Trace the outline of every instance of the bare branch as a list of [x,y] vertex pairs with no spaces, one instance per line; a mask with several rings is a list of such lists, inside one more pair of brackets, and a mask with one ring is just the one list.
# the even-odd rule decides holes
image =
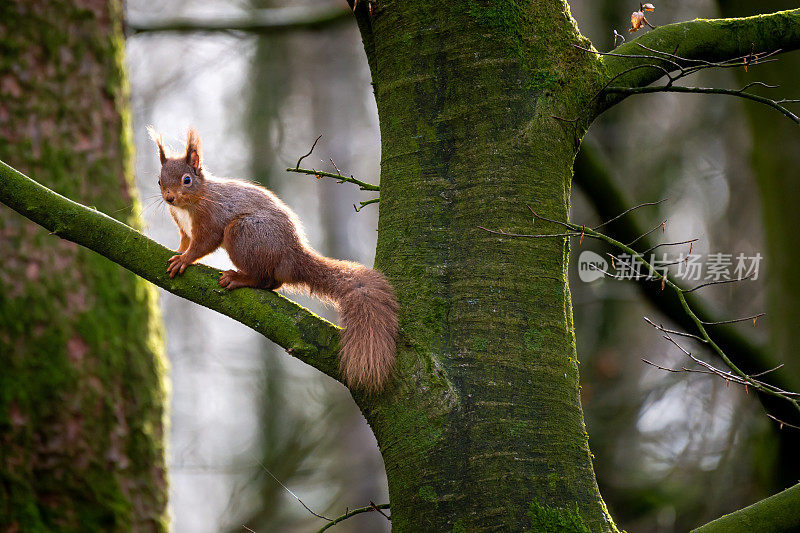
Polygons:
[[713,285],[725,284],[730,283],[738,282],[747,280],[752,278],[752,274],[741,278],[730,279],[713,281],[700,284],[690,289],[682,289],[684,293],[690,293],[702,288]]
[[[681,241],[667,242],[654,245],[644,250],[641,254],[645,255],[661,247],[674,246],[685,244],[690,244],[690,254],[691,252],[691,245],[699,240],[698,238],[694,238]],[[691,292],[690,290],[685,292]]]
[[328,172],[320,171],[313,169],[303,169],[298,167],[294,168],[286,168],[286,171],[310,175],[312,175],[318,178],[326,177],[336,179],[340,183],[352,183],[359,186],[360,190],[367,191],[379,191],[381,187],[354,178],[352,175],[348,177],[341,174],[336,174]]
[[781,429],[785,428],[784,427],[784,426],[799,430],[800,430],[800,426],[790,424],[779,419],[769,414],[767,414],[768,417],[778,423]]
[[665,198],[654,202],[645,202],[630,208],[626,210],[612,218],[594,227],[593,229],[597,230],[611,223],[632,212],[643,207],[648,206],[652,206],[659,205],[669,199]]
[[195,33],[233,33],[267,35],[273,35],[298,31],[318,31],[346,24],[354,18],[351,10],[345,7],[327,8],[289,7],[285,8],[275,8],[249,11],[245,14],[238,16],[228,16],[209,18],[177,18],[165,20],[145,19],[134,19],[128,22],[126,29],[133,35],[158,32]]
[[741,322],[752,321],[755,328],[755,323],[756,319],[766,315],[766,313],[758,313],[758,314],[746,317],[728,320],[714,321],[700,321],[705,325],[712,325],[729,324]]
[[378,197],[365,201],[359,202],[359,207],[354,204],[353,205],[354,209],[357,213],[361,211],[365,206],[372,204],[377,203],[380,201],[380,197]]
[[633,240],[628,243],[627,242],[627,246],[631,246],[642,239],[648,236],[659,229],[662,229],[662,233],[664,231],[667,220],[665,219],[654,227],[638,236]]
[[274,475],[262,462],[257,460],[257,462],[262,469],[289,494],[297,500],[308,512],[316,517],[326,520],[331,521],[333,520],[318,513],[313,510],[298,496]]
[[655,324],[652,320],[647,317],[643,317],[646,322],[655,328],[663,332],[676,335],[681,336],[692,338],[702,343],[707,343],[707,340],[699,336],[686,332],[675,330],[665,328],[663,325],[659,325]]
[[311,147],[309,151],[298,159],[295,169],[299,169],[300,164],[302,160],[311,155],[316,145],[323,135],[321,133],[315,140]]
[[367,512],[378,512],[389,520],[391,519],[380,510],[390,508],[390,504],[380,504],[376,505],[371,501],[369,506],[364,507],[352,510],[347,512],[343,515],[332,520],[327,524],[318,530],[317,533],[321,533],[344,520],[356,515]]
[[[794,122],[800,125],[800,118],[785,107],[776,100],[746,92],[746,89],[756,84],[774,88],[760,82],[754,82],[738,90],[734,90],[721,88],[713,88],[666,85],[651,87],[622,87],[610,86],[603,89],[607,93],[616,93],[626,95],[662,92],[688,93],[699,94],[717,94],[734,96],[753,101],[766,105],[775,109]],[[786,103],[789,100],[781,100]]]
[[487,232],[494,234],[510,237],[539,238],[556,238],[573,237],[580,236],[580,233],[573,233],[551,234],[523,234],[509,233],[502,230],[493,230],[486,228],[482,226],[477,226],[478,229],[481,229]]

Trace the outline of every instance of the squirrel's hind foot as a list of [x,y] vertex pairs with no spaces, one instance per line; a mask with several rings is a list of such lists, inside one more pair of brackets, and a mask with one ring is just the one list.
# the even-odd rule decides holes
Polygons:
[[219,285],[229,290],[245,287],[259,288],[263,289],[274,290],[278,288],[281,284],[271,280],[265,283],[245,273],[234,270],[228,270],[223,272],[219,280]]

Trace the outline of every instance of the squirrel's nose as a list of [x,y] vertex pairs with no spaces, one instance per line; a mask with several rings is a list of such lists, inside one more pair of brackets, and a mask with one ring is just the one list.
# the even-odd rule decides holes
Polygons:
[[173,203],[175,198],[174,197],[173,195],[166,195],[165,198],[166,201],[171,204]]

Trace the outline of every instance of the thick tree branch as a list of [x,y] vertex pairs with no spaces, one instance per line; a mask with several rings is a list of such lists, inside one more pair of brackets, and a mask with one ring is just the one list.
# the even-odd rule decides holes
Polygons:
[[[643,87],[657,80],[665,74],[679,69],[675,62],[684,67],[692,67],[699,61],[719,62],[752,54],[762,54],[780,50],[784,52],[800,48],[800,8],[771,14],[739,18],[705,20],[701,19],[662,26],[614,49],[613,55],[604,55],[602,60],[607,70],[607,80],[615,79],[614,84],[630,87]],[[644,53],[640,45],[662,53],[666,56],[658,61],[653,59],[654,54]],[[677,60],[667,54],[676,55],[683,59]]]
[[800,483],[779,493],[751,505],[745,508],[723,516],[692,531],[692,533],[743,533],[766,532],[787,532],[800,530]]
[[41,185],[0,161],[0,202],[47,229],[53,234],[90,249],[170,292],[228,316],[250,327],[284,348],[292,355],[334,378],[339,379],[337,356],[339,344],[339,328],[273,291],[243,289],[228,291],[218,285],[219,271],[203,265],[192,265],[182,276],[172,279],[166,274],[167,259],[175,253],[132,228],[98,211],[72,201]]
[[353,19],[353,12],[343,5],[339,8],[278,8],[255,10],[242,16],[205,18],[178,18],[167,20],[133,20],[128,22],[127,29],[133,34],[160,32],[177,32],[181,33],[196,32],[208,33],[219,32],[234,32],[253,33],[261,35],[272,35],[295,31],[317,31],[347,23]]

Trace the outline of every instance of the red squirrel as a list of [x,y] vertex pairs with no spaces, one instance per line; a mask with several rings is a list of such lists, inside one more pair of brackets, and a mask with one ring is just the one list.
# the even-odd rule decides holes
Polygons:
[[189,129],[185,154],[167,154],[161,137],[150,128],[150,135],[157,145],[161,164],[159,186],[180,234],[178,253],[170,258],[167,270],[170,277],[182,274],[188,266],[222,246],[237,269],[223,272],[218,283],[229,290],[245,287],[272,290],[285,287],[309,291],[316,296],[338,305],[344,329],[342,333],[339,368],[348,387],[362,389],[370,393],[379,391],[385,386],[394,365],[396,336],[398,331],[397,302],[393,289],[381,273],[357,263],[324,257],[309,246],[297,215],[271,191],[250,182],[215,177],[202,169],[201,140],[194,129]]

